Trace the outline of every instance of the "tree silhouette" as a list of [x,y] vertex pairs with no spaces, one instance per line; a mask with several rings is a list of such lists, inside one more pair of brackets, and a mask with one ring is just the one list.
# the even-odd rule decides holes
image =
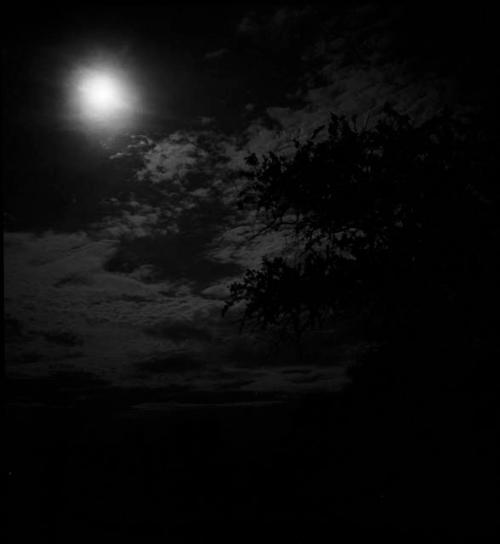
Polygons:
[[279,257],[264,259],[260,270],[248,270],[243,279],[230,286],[231,294],[223,313],[238,303],[244,303],[242,325],[251,324],[262,329],[276,325],[292,331],[299,340],[304,331],[345,313],[368,315],[369,332],[380,341],[461,337],[472,337],[486,334],[488,309],[498,297],[496,260],[499,236],[498,187],[494,182],[492,140],[477,127],[457,120],[446,111],[419,125],[388,107],[374,128],[359,128],[355,119],[349,120],[332,114],[327,129],[327,138],[317,143],[315,139],[321,128],[305,143],[295,142],[295,151],[290,158],[270,153],[260,159],[254,155],[247,157],[249,182],[238,197],[239,208],[256,210],[263,221],[262,233],[274,231],[291,233],[295,243]]

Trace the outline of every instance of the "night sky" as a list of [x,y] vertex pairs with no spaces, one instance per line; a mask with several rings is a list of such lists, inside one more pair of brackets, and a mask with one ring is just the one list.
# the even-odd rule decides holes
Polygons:
[[[374,123],[385,102],[421,121],[445,106],[466,114],[491,108],[496,96],[492,84],[495,66],[487,12],[425,8],[420,3],[399,7],[339,3],[336,7],[260,5],[172,6],[123,5],[18,13],[8,25],[3,50],[3,120],[5,312],[15,332],[7,345],[8,372],[18,376],[84,371],[113,383],[218,385],[221,374],[255,389],[297,388],[274,363],[254,376],[252,365],[262,361],[263,353],[249,336],[238,336],[230,323],[219,316],[228,285],[249,266],[257,266],[262,255],[279,250],[283,241],[273,237],[245,244],[245,238],[255,225],[235,212],[234,202],[244,157],[250,152],[287,151],[293,138],[304,140],[332,113],[358,116],[361,123]],[[81,66],[117,66],[138,92],[139,104],[129,125],[96,127],[77,118],[71,108],[73,71]],[[341,364],[314,373],[319,387],[336,388],[343,382]],[[320,359],[332,358],[327,349]],[[292,355],[284,353],[282,364]]]
[[[333,3],[328,4],[170,4],[124,3],[100,5],[72,4],[14,9],[2,23],[2,156],[4,239],[4,307],[6,368],[16,405],[29,409],[56,403],[67,393],[82,401],[97,391],[136,391],[127,405],[135,414],[163,409],[161,390],[193,399],[202,394],[233,394],[238,401],[258,405],[301,394],[341,392],[349,381],[348,369],[368,342],[343,331],[323,331],[312,337],[307,360],[298,361],[293,346],[247,329],[239,331],[237,307],[223,318],[220,313],[229,294],[229,285],[267,256],[279,255],[291,240],[277,233],[254,237],[262,226],[254,214],[237,209],[237,196],[244,184],[245,156],[273,152],[287,156],[294,150],[294,141],[305,142],[333,113],[355,119],[359,126],[374,127],[386,104],[420,124],[443,110],[450,110],[466,124],[474,116],[488,134],[495,132],[498,107],[495,17],[484,5],[439,6],[434,2]],[[136,100],[122,117],[93,120],[78,106],[75,74],[87,69],[112,70]],[[218,405],[214,395],[204,402],[207,407]]]

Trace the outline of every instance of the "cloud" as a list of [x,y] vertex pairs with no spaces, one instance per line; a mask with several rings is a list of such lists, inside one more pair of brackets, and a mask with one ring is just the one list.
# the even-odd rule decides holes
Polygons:
[[282,232],[271,232],[260,236],[249,241],[252,237],[263,226],[259,221],[245,225],[238,225],[221,233],[214,244],[214,247],[210,253],[211,258],[224,263],[238,263],[243,269],[252,268],[258,268],[264,256],[271,256],[281,254],[290,242],[289,236]]
[[[270,151],[286,154],[292,151],[291,140],[296,139],[302,141],[310,137],[316,129],[327,122],[331,113],[357,118],[358,126],[369,126],[375,123],[388,101],[399,111],[422,121],[436,113],[440,108],[451,105],[466,110],[457,98],[453,79],[437,71],[422,72],[415,69],[415,58],[401,56],[395,44],[393,17],[389,11],[367,5],[354,8],[347,6],[332,12],[320,8],[301,10],[286,7],[277,9],[266,19],[259,13],[249,13],[240,21],[239,32],[263,41],[276,39],[270,30],[314,20],[315,24],[301,38],[302,49],[297,53],[296,63],[302,66],[298,79],[283,96],[267,106],[258,118],[253,118],[243,132],[244,143],[226,144],[231,160],[228,166],[237,169],[244,166],[244,157],[249,153],[264,154]],[[243,108],[250,113],[253,109],[253,104],[248,104]]]
[[[182,178],[191,173],[206,173],[212,176],[218,172],[223,162],[227,159],[225,147],[234,139],[214,130],[202,129],[195,131],[177,131],[159,140],[142,154],[143,167],[137,173],[137,178],[142,181],[148,180],[154,183],[173,182],[180,186],[184,186]],[[210,117],[201,117],[200,122],[204,125],[209,125],[213,123],[214,119]]]
[[249,12],[242,17],[237,26],[237,32],[244,35],[255,37],[264,37],[271,40],[279,33],[281,35],[285,34],[288,39],[296,26],[303,23],[304,19],[314,11],[308,6],[301,8],[294,8],[287,6],[275,8],[271,14],[263,13]]
[[150,137],[146,135],[138,134],[133,134],[128,137],[128,141],[123,149],[112,154],[109,158],[112,160],[130,156],[135,156],[139,152],[143,152],[149,149],[155,145],[154,140]]
[[237,31],[242,34],[256,34],[259,30],[259,26],[255,19],[255,16],[252,14],[247,14],[240,20],[237,26]]
[[214,117],[205,116],[201,116],[199,119],[201,125],[205,126],[210,125],[214,123],[215,119]]
[[203,57],[207,60],[212,60],[220,58],[228,54],[229,50],[226,48],[222,48],[208,52]]
[[288,23],[296,21],[311,13],[312,9],[308,6],[301,8],[293,8],[289,6],[277,8],[271,20],[277,26],[282,26]]
[[[162,208],[158,206],[153,206],[137,202],[133,200],[126,203],[117,203],[120,209],[119,214],[106,216],[98,223],[90,226],[95,229],[99,237],[118,239],[124,236],[129,237],[138,237],[145,236],[160,232],[165,232],[165,228],[161,224],[161,220],[164,216]],[[127,205],[133,209],[126,209]]]
[[180,177],[186,174],[193,165],[195,165],[203,152],[196,145],[196,141],[188,135],[177,132],[158,143],[144,155],[145,167],[137,173],[138,180],[142,180],[147,176],[151,181],[156,182],[162,181],[173,178],[175,176]]
[[[147,357],[161,349],[175,349],[174,343],[167,338],[152,337],[140,331],[162,320],[192,322],[201,319],[199,326],[204,327],[202,315],[219,302],[192,293],[189,287],[167,281],[147,283],[131,274],[116,273],[106,270],[106,263],[115,250],[116,240],[95,240],[85,233],[58,234],[49,231],[39,236],[28,233],[5,233],[5,311],[23,332],[22,342],[12,343],[7,350],[8,372],[16,374],[25,372],[43,374],[64,367],[78,368],[91,371],[113,381],[126,381],[131,362]],[[38,353],[37,366],[18,366],[16,361],[23,361],[29,353]],[[75,347],[67,342],[52,342],[52,338],[64,338],[78,338],[78,358],[74,358]]]
[[222,283],[218,283],[210,286],[203,290],[202,294],[206,297],[222,300],[224,300],[229,297],[230,291],[228,285],[230,282],[230,280],[227,280]]

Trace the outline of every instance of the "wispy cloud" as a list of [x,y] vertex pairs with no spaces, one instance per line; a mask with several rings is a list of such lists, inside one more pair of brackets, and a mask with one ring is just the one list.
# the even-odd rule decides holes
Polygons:
[[263,37],[272,38],[272,34],[281,33],[291,34],[295,26],[302,23],[307,16],[313,12],[312,8],[307,6],[301,8],[297,8],[288,6],[274,8],[271,14],[263,14],[250,11],[244,15],[237,25],[237,31],[238,33],[254,37],[258,36]]
[[211,125],[215,122],[215,118],[214,117],[206,116],[201,116],[199,119],[199,121],[202,126],[206,126]]
[[229,49],[225,48],[222,48],[208,52],[204,55],[205,60],[212,60],[220,58],[228,54],[229,53]]

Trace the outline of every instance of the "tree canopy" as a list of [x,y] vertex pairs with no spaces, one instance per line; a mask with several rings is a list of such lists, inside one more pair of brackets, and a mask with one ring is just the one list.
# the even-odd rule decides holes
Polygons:
[[[271,231],[291,233],[295,242],[279,256],[264,258],[259,269],[248,270],[242,280],[230,285],[231,294],[223,313],[241,302],[244,307],[242,322],[263,329],[275,326],[291,330],[297,335],[343,313],[367,313],[377,325],[375,334],[381,337],[409,335],[485,334],[488,327],[484,318],[494,300],[499,300],[496,278],[499,271],[496,263],[500,230],[498,213],[499,194],[494,172],[494,148],[491,138],[473,125],[459,121],[446,111],[420,124],[388,107],[374,127],[359,127],[356,120],[334,115],[305,142],[295,142],[295,151],[290,157],[270,153],[261,158],[254,155],[247,157],[248,181],[238,198],[239,208],[256,210],[263,221],[262,233]],[[317,135],[325,131],[327,137],[317,142]]]

